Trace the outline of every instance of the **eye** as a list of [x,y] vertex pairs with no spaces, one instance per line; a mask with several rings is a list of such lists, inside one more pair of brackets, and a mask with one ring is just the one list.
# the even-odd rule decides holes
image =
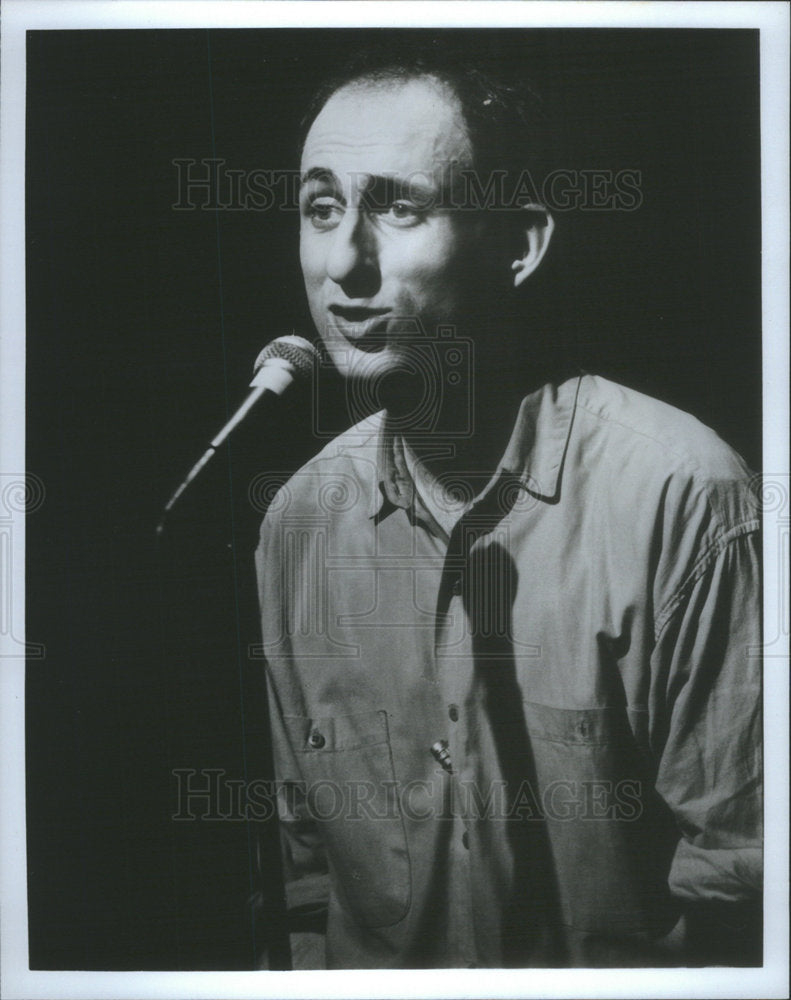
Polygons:
[[382,220],[389,224],[403,228],[415,225],[422,221],[425,212],[413,203],[405,200],[398,200],[391,203],[386,210],[381,211],[379,214]]
[[328,196],[322,196],[309,199],[303,209],[303,213],[310,221],[314,228],[322,230],[333,228],[338,225],[343,214],[343,206],[335,199]]

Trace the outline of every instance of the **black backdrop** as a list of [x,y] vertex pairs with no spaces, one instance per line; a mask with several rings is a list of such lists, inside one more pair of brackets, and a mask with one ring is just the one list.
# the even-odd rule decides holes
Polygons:
[[[27,688],[27,817],[31,966],[35,968],[247,968],[268,930],[252,922],[245,900],[258,887],[274,907],[276,879],[256,883],[251,853],[259,833],[271,850],[269,826],[239,821],[178,821],[175,768],[222,769],[229,779],[249,780],[267,774],[259,662],[247,653],[257,631],[252,555],[261,513],[248,491],[257,471],[294,469],[317,448],[306,399],[295,397],[252,423],[177,511],[161,546],[153,531],[162,502],[243,393],[257,349],[278,333],[310,329],[299,276],[296,217],[292,211],[174,210],[179,197],[175,159],[224,159],[229,169],[294,169],[297,120],[318,78],[376,35],[409,46],[407,32],[327,30],[31,32],[28,37],[27,146],[27,466],[45,482],[45,503],[28,519],[27,635],[46,646],[46,657],[29,665]],[[757,31],[480,31],[458,36],[473,51],[519,61],[537,82],[560,138],[558,167],[641,170],[642,205],[633,212],[560,212],[552,254],[535,292],[542,325],[561,332],[571,360],[693,411],[760,466],[760,230]],[[329,378],[322,390],[329,424],[341,418],[337,386]]]

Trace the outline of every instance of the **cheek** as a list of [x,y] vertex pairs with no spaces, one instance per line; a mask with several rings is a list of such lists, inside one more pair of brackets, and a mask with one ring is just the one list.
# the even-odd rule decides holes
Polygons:
[[300,261],[305,285],[308,290],[314,289],[321,284],[323,272],[323,257],[321,249],[316,240],[309,234],[303,233],[300,238]]
[[399,279],[402,286],[416,302],[425,307],[443,309],[463,300],[467,283],[471,277],[465,265],[462,249],[457,240],[446,236],[439,239],[421,241],[421,245],[413,247],[402,259],[394,265],[393,272]]

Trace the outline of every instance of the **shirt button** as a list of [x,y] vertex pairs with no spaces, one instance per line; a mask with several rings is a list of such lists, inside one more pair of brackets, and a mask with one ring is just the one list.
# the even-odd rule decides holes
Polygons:
[[469,839],[468,832],[465,830],[462,835],[462,843],[465,849],[469,849]]
[[458,721],[459,713],[458,706],[454,704],[451,704],[448,709],[448,713],[450,720],[454,722]]
[[310,734],[308,740],[308,744],[315,749],[320,749],[324,747],[326,743],[326,740],[323,734],[317,729],[313,729]]

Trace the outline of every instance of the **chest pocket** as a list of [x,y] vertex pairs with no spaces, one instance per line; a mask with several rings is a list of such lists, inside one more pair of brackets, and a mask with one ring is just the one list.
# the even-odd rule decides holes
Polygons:
[[641,731],[641,718],[630,719],[624,709],[605,707],[576,710],[561,709],[525,702],[525,716],[536,769],[536,778],[557,880],[561,918],[566,925],[589,933],[627,933],[640,930],[653,931],[666,925],[672,906],[666,876],[678,836],[671,814],[654,790],[647,754],[640,749],[633,733]]
[[315,718],[291,717],[284,719],[292,746],[297,753],[306,785],[307,808],[322,832],[336,896],[347,911],[360,924],[372,928],[390,926],[403,918],[408,910],[411,890],[409,858],[390,746],[386,711],[377,711],[353,715]]

